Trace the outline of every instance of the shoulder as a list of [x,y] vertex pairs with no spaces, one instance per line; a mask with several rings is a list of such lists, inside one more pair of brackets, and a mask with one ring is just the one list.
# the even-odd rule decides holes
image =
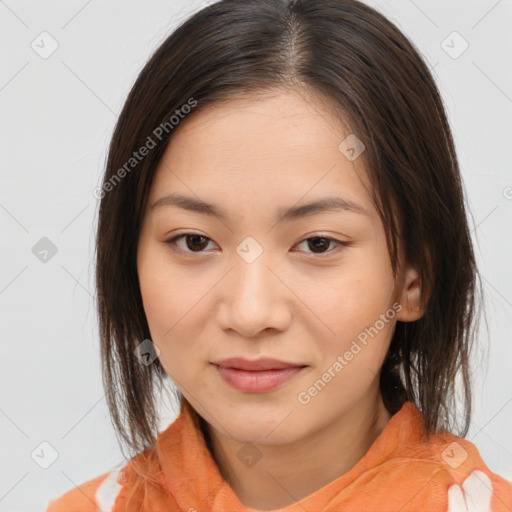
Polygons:
[[[430,494],[429,500],[432,500],[431,492],[435,489],[434,493],[439,495],[440,499],[448,505],[447,512],[455,512],[473,510],[469,504],[473,504],[479,512],[502,511],[509,512],[512,508],[512,482],[505,477],[491,471],[482,458],[476,445],[467,439],[446,432],[434,436],[429,442],[419,444],[413,452],[412,460],[418,463],[418,471],[422,476],[422,480],[427,484],[424,490],[426,494]],[[412,469],[408,464],[408,472]]]
[[69,490],[60,496],[53,499],[49,502],[46,512],[107,512],[111,510],[116,498],[122,487],[119,479],[121,470],[125,465],[125,463],[116,466],[109,471],[83,483]]

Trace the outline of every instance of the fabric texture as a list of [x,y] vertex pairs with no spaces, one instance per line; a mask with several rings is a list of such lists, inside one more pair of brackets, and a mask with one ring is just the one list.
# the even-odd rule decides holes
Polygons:
[[[407,401],[391,419],[367,452],[351,470],[310,495],[284,508],[279,508],[280,512],[512,512],[512,482],[488,470],[474,443],[449,433],[441,433],[431,437],[428,443],[423,434],[422,415],[414,403]],[[155,450],[142,452],[128,461],[50,501],[46,512],[248,512],[255,510],[244,506],[223,477],[206,443],[196,414],[185,400],[178,416],[158,437]]]

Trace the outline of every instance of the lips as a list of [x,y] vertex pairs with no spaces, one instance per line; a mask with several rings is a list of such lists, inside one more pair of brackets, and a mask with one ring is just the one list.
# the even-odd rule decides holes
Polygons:
[[235,357],[237,358],[229,358],[213,362],[214,365],[224,368],[229,368],[241,370],[252,371],[275,370],[280,370],[292,368],[299,368],[307,366],[303,364],[287,362],[269,358],[264,358],[256,360],[248,360],[244,358]]
[[249,360],[244,358],[236,357],[216,361],[211,363],[216,367],[218,372],[225,382],[239,391],[247,393],[261,393],[273,391],[295,376],[301,373],[309,365],[304,365],[299,363],[287,362],[269,358],[263,358],[256,360]]

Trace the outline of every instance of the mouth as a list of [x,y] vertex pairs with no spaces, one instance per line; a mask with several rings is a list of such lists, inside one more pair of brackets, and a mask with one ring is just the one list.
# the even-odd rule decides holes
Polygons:
[[307,366],[307,365],[300,363],[287,362],[269,358],[263,358],[256,360],[250,360],[239,357],[235,357],[212,362],[214,365],[225,368],[230,368],[239,370],[252,371],[275,370],[282,370],[292,368],[301,368]]
[[218,372],[225,382],[239,391],[250,393],[259,393],[272,391],[291,379],[309,366],[269,359],[253,361],[237,358],[228,359],[212,363],[216,368]]

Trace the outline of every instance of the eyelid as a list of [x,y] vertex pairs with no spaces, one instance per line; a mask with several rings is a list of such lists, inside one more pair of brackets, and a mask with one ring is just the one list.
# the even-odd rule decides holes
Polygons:
[[176,244],[178,239],[184,238],[188,236],[200,236],[205,238],[209,242],[216,243],[212,239],[201,233],[187,231],[185,232],[179,233],[164,241],[164,243],[170,247],[173,251],[178,252],[186,256],[192,256],[196,255],[207,254],[207,251],[200,251],[196,252],[192,251],[188,251],[178,248]]
[[[306,253],[317,257],[327,257],[338,252],[346,247],[350,246],[352,242],[344,241],[329,236],[322,232],[314,232],[305,236],[293,246],[295,246],[311,239],[318,238],[325,239],[332,243],[336,244],[336,248],[323,253],[316,253],[312,252]],[[172,250],[186,256],[192,256],[196,255],[207,254],[207,251],[193,251],[183,250],[177,247],[176,244],[177,240],[183,237],[196,235],[203,237],[207,240],[217,244],[209,237],[203,234],[189,231],[185,231],[174,235],[170,238],[164,241]],[[304,252],[302,251],[292,251],[295,252]]]
[[[306,254],[312,255],[318,258],[326,258],[336,253],[352,244],[346,241],[339,240],[330,236],[323,234],[311,234],[313,235],[308,235],[303,238],[298,242],[294,245],[302,244],[308,240],[318,238],[328,240],[331,244],[331,242],[337,246],[335,248],[323,253],[306,252]],[[304,252],[302,251],[292,251],[295,252]]]

